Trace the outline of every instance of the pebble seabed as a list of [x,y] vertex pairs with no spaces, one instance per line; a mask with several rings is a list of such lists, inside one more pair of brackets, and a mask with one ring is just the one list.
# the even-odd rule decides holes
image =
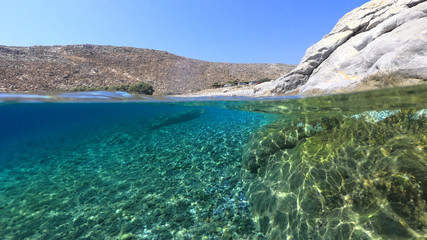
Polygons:
[[242,147],[252,132],[268,122],[265,115],[221,109],[205,108],[199,118],[150,130],[150,121],[143,120],[117,124],[112,123],[54,136],[33,136],[1,149],[0,156],[8,162],[0,171],[0,239],[264,239],[252,217],[241,179],[241,155]]

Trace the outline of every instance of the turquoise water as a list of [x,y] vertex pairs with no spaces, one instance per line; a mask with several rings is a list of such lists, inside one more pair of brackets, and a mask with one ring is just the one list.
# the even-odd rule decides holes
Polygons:
[[57,97],[21,96],[9,96],[0,106],[0,239],[356,239],[427,239],[427,140],[426,119],[427,111],[426,86],[355,94],[299,99],[222,99],[218,101],[177,101],[182,99],[142,99],[127,101],[105,98],[103,102],[90,102],[85,100],[62,102]]

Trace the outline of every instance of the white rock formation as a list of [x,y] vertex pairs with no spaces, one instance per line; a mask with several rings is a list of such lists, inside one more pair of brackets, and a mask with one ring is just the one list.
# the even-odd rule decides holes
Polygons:
[[331,93],[345,90],[348,91],[355,87],[374,74],[392,74],[407,79],[422,79],[416,83],[424,82],[427,78],[427,0],[373,0],[347,14],[339,21],[330,34],[326,35],[321,41],[309,48],[298,67],[286,75],[258,89],[257,94],[298,92],[302,94],[307,93]]

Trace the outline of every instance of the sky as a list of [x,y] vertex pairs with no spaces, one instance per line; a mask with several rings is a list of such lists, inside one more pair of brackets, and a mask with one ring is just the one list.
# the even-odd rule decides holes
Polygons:
[[362,5],[369,0],[330,0],[326,1],[312,0],[2,0],[0,6],[0,45],[15,46],[90,44],[134,47],[161,50],[186,57],[215,62],[252,63],[276,63],[295,64],[299,63],[307,48],[319,41],[325,35],[329,33],[340,18],[353,9]]

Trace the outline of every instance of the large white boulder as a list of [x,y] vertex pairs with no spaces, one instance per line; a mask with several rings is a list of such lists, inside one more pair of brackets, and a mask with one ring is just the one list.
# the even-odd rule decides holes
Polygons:
[[395,76],[409,83],[424,83],[427,78],[427,0],[373,0],[347,14],[339,21],[330,34],[326,35],[321,41],[309,48],[298,67],[286,75],[258,89],[258,94],[277,93],[289,93],[294,92],[302,94],[309,93],[330,93],[346,91],[351,91],[366,82],[369,78],[375,75],[385,74]]

